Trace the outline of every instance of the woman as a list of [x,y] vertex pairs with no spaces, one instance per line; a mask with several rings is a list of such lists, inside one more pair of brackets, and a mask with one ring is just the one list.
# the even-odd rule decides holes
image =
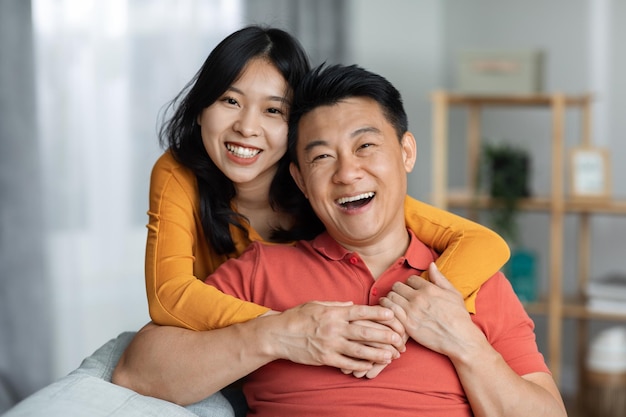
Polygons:
[[[151,318],[155,323],[199,330],[207,330],[249,320],[268,312],[267,308],[232,298],[203,283],[203,279],[226,259],[237,256],[253,241],[284,243],[288,241],[311,238],[321,231],[321,225],[290,177],[286,149],[288,105],[292,89],[309,69],[307,57],[298,42],[287,33],[278,29],[250,26],[231,34],[213,50],[194,78],[172,103],[174,113],[161,131],[161,143],[169,149],[156,163],[152,172],[146,262],[146,284]],[[407,224],[421,240],[443,254],[437,263],[440,269],[466,297],[468,309],[473,310],[472,296],[482,283],[500,268],[508,258],[508,248],[501,238],[484,227],[407,197],[405,208]],[[475,238],[481,239],[480,251],[470,242]]]

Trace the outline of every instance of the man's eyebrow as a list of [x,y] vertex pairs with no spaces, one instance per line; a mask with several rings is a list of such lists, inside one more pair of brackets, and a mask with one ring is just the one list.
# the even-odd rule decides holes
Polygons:
[[312,141],[306,144],[305,148],[304,149],[305,152],[309,152],[312,149],[319,146],[324,146],[328,145],[328,142],[324,140],[320,139],[318,140]]
[[365,126],[358,129],[357,129],[351,133],[350,137],[353,138],[365,133],[377,133],[377,134],[381,132],[378,128],[371,126]]
[[[368,133],[376,133],[376,134],[380,133],[380,129],[372,126],[365,126],[360,128],[359,128],[354,131],[350,134],[350,138],[355,138],[363,134]],[[312,149],[319,146],[327,146],[328,142],[322,139],[318,139],[310,142],[304,147],[304,152],[308,152]]]
[[[290,104],[290,102],[286,97],[282,96],[278,96],[270,95],[271,96],[267,96],[267,99],[271,101],[277,101],[281,103],[288,104]],[[226,91],[231,91],[241,95],[245,95],[245,93],[241,90],[233,86],[229,86]]]

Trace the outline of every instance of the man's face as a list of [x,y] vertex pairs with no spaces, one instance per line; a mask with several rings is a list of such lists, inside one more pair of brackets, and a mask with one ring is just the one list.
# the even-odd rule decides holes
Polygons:
[[297,154],[300,167],[299,171],[292,163],[291,173],[329,233],[346,247],[357,247],[378,242],[383,238],[399,233],[406,237],[406,233],[403,208],[407,181],[406,174],[412,170],[416,155],[416,147],[414,137],[407,132],[400,142],[393,127],[387,120],[377,102],[368,98],[355,97],[343,100],[336,105],[319,107],[302,117],[299,123]]

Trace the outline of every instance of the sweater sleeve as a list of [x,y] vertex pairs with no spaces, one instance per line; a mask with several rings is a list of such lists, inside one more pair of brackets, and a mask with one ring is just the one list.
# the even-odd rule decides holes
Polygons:
[[225,261],[226,257],[217,255],[207,247],[201,228],[196,200],[195,187],[191,174],[186,175],[176,175],[175,163],[170,155],[166,154],[155,165],[151,175],[149,221],[146,248],[145,268],[146,288],[150,315],[153,321],[158,324],[182,327],[194,330],[206,330],[223,327],[252,319],[268,311],[268,308],[240,300],[205,284],[203,279]]
[[[510,254],[509,247],[501,237],[490,229],[462,217],[419,201],[407,196],[405,202],[405,218],[407,226],[414,232],[418,239],[442,255],[436,260],[436,265],[443,274],[462,294],[469,312],[475,313],[475,300],[479,287],[493,275],[508,261]],[[423,276],[427,278],[426,271]]]

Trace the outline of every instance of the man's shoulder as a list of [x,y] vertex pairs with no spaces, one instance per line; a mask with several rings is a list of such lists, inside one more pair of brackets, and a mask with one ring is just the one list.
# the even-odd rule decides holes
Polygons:
[[281,256],[287,254],[292,254],[306,252],[311,248],[311,242],[302,240],[290,243],[277,243],[265,241],[253,241],[245,251],[254,251],[256,252],[274,256]]
[[301,263],[307,260],[318,257],[317,253],[312,247],[311,242],[305,241],[299,241],[291,244],[287,243],[274,243],[262,241],[253,241],[237,259],[245,262],[249,262],[253,259],[255,263],[272,264]]
[[477,294],[476,303],[477,313],[482,316],[486,314],[499,316],[505,312],[526,315],[523,305],[515,293],[510,282],[503,273],[499,271],[482,284]]
[[498,271],[482,284],[481,289],[486,289],[490,292],[495,291],[512,291],[512,287],[509,281],[506,277],[502,271]]

